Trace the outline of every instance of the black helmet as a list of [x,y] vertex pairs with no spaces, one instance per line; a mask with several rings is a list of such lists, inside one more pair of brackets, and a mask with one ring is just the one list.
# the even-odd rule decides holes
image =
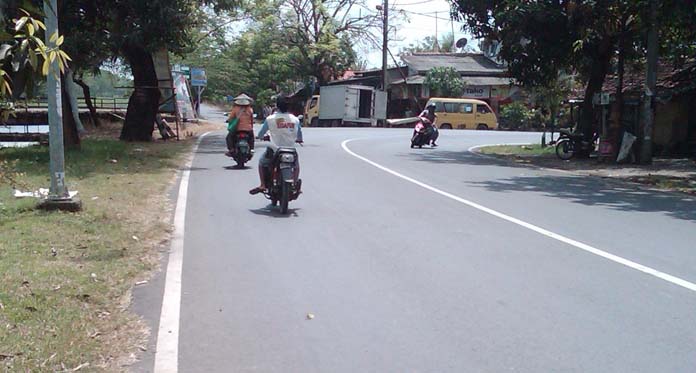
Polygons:
[[286,96],[282,94],[280,94],[276,96],[276,106],[280,112],[287,112],[288,106],[288,101]]
[[434,109],[436,108],[436,104],[434,103],[429,103],[426,108],[429,109],[431,108]]

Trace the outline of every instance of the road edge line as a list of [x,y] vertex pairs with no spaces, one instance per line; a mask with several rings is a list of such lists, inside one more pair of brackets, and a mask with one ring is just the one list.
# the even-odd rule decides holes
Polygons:
[[417,180],[394,171],[354,152],[348,148],[347,144],[358,139],[348,139],[341,143],[342,148],[349,154],[381,170],[419,186],[430,191],[464,204],[493,216],[523,227],[576,248],[644,273],[689,290],[696,292],[696,284],[680,278],[638,263],[611,253],[601,250],[581,242],[564,236],[489,208],[472,201],[467,200],[429,185]]
[[155,354],[154,372],[176,373],[178,368],[179,320],[180,315],[184,241],[185,222],[188,187],[193,160],[202,140],[212,132],[206,132],[199,137],[193,150],[192,155],[186,164],[181,176],[173,223],[174,229],[170,246],[164,287]]

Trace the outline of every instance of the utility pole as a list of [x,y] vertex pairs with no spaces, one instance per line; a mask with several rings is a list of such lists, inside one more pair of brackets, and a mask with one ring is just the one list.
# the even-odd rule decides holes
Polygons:
[[657,13],[657,0],[650,0],[650,19],[648,32],[647,49],[647,68],[645,90],[643,101],[643,112],[642,141],[640,149],[640,164],[648,164],[652,162],[652,138],[654,119],[654,105],[656,93],[657,68],[658,56],[658,33],[657,24],[658,20]]
[[435,12],[435,46],[436,52],[440,52],[440,49],[438,37],[438,12]]
[[387,66],[388,40],[388,9],[388,0],[384,0],[383,7],[383,34],[382,57],[383,83],[382,90],[386,92],[389,84]]
[[[65,168],[63,134],[62,103],[59,61],[55,59],[50,65],[47,80],[47,87],[49,134],[50,174],[51,183],[48,198],[40,203],[39,207],[48,210],[58,210],[77,211],[81,209],[81,202],[77,199],[71,199],[65,181]],[[44,5],[44,10],[46,17],[46,26],[45,43],[48,48],[56,48],[56,40],[51,40],[52,36],[58,32],[57,0],[45,0]]]

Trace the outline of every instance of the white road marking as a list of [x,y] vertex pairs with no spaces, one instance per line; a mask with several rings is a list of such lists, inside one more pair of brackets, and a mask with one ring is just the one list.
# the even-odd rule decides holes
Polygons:
[[[176,373],[178,369],[179,321],[180,315],[182,274],[184,243],[184,236],[187,196],[190,171],[194,157],[192,156],[182,174],[178,194],[174,218],[174,230],[171,244],[166,273],[166,278],[157,339],[154,368],[154,372]],[[206,132],[199,138],[194,148],[194,155],[204,137],[211,132]]]
[[510,216],[492,209],[449,193],[397,172],[355,153],[348,148],[346,144],[361,139],[349,139],[342,142],[341,146],[347,153],[381,170],[419,186],[423,188],[471,207],[491,215],[528,229],[548,237],[609,260],[622,265],[658,278],[673,284],[684,288],[696,292],[696,284],[680,278],[660,271],[599,249],[532,224]]

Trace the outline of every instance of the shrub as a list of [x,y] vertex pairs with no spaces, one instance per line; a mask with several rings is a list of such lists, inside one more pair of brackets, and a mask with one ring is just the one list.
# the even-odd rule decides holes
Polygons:
[[531,111],[521,102],[516,102],[514,103],[503,106],[500,112],[500,118],[502,127],[513,130],[522,129],[526,129],[532,117]]

